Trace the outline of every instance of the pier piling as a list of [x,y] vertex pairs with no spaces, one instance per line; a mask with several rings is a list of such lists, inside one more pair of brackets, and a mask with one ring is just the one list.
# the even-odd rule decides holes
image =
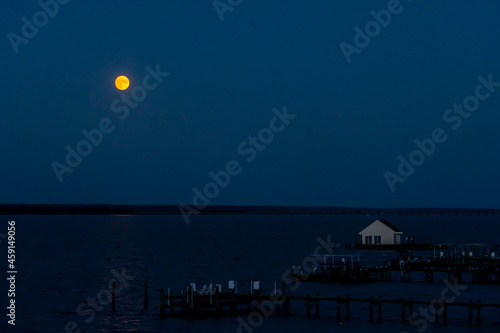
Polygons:
[[145,280],[144,298],[144,309],[147,309],[148,307],[148,282],[149,281]]
[[444,308],[443,313],[443,323],[446,324],[447,322],[447,300],[445,296],[443,299]]
[[350,315],[350,310],[349,305],[350,303],[349,296],[347,293],[346,298],[346,319],[349,319]]
[[114,311],[115,311],[115,282],[113,282],[112,285],[112,299],[111,310]]
[[340,295],[338,295],[337,298],[337,318],[340,319]]
[[439,313],[438,306],[439,304],[439,309],[441,308],[439,300],[438,301],[437,299],[433,301],[432,304],[434,308],[435,323],[438,324],[439,322]]
[[319,295],[320,294],[316,293],[316,312],[315,314],[317,318],[319,315],[319,301],[318,297]]
[[401,300],[401,321],[404,322],[405,322],[405,302],[403,297]]
[[378,320],[381,321],[382,321],[382,303],[381,296],[379,296],[379,303],[378,316]]
[[163,288],[160,288],[160,316],[163,317],[164,315],[164,311],[165,307],[164,302],[164,297]]
[[373,321],[373,296],[370,296],[369,309],[369,315],[370,321]]
[[473,306],[472,304],[472,300],[469,300],[468,308],[469,310],[469,325],[472,325],[472,310]]
[[480,309],[481,311],[480,299],[478,299],[477,304],[477,324],[479,327],[481,320],[481,316]]
[[310,316],[310,296],[311,295],[307,294],[307,306],[306,304],[307,308],[307,316]]
[[408,305],[409,303],[409,311],[410,317],[411,319],[411,315],[413,314],[413,299],[411,296],[409,299]]

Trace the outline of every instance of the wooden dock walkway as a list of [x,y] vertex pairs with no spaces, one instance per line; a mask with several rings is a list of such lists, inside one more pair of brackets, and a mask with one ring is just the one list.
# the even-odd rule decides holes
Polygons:
[[329,282],[352,283],[361,283],[381,281],[391,281],[392,277],[391,269],[387,267],[351,267],[347,266],[345,267],[329,267],[323,268],[310,274],[303,274],[297,269],[292,269],[291,277],[292,281],[298,280],[302,281],[319,282]]
[[380,267],[351,267],[347,265],[343,267],[324,267],[309,274],[303,274],[298,269],[292,268],[291,280],[296,280],[314,282],[362,283],[383,281],[392,282],[392,279],[400,276],[402,281],[412,281],[412,272],[415,280],[415,273],[423,273],[423,282],[434,282],[436,273],[446,273],[449,281],[456,279],[460,283],[464,281],[464,276],[467,276],[466,282],[478,284],[500,284],[500,267],[427,267],[423,266],[414,267],[410,265],[402,268],[390,266]]
[[[376,320],[383,321],[383,309],[389,306],[396,307],[401,313],[401,322],[411,321],[416,306],[427,306],[434,309],[434,323],[447,323],[450,308],[467,308],[469,325],[481,325],[481,311],[485,308],[498,308],[498,319],[500,319],[500,304],[492,303],[483,303],[479,299],[474,303],[471,299],[467,302],[450,302],[445,298],[441,300],[437,299],[430,301],[416,300],[411,297],[398,299],[383,299],[382,297],[356,298],[349,297],[349,295],[332,297],[322,297],[318,295],[293,296],[286,292],[286,284],[283,280],[282,285],[283,293],[276,292],[272,295],[263,295],[260,289],[251,294],[238,294],[233,290],[228,293],[222,293],[216,288],[212,294],[206,295],[198,295],[190,286],[186,294],[175,295],[168,291],[166,295],[163,289],[160,290],[160,317],[171,316],[184,316],[190,318],[204,316],[234,316],[255,311],[267,315],[291,315],[291,301],[305,307],[306,316],[320,316],[321,305],[330,302],[334,304],[334,312],[330,314],[339,319],[347,319],[351,317],[352,307],[358,304],[365,304],[364,309],[368,304],[368,310],[365,317],[371,321]],[[359,315],[359,311],[355,312]]]

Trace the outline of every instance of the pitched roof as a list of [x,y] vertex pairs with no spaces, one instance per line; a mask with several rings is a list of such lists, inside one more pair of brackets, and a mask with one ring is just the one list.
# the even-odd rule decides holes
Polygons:
[[401,230],[392,224],[387,221],[383,219],[378,219],[378,221],[379,221],[396,232],[402,232],[402,230]]

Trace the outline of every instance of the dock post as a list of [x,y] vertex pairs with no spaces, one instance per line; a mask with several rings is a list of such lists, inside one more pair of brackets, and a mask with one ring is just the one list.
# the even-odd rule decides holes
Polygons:
[[338,295],[337,298],[337,318],[340,319],[340,295]]
[[319,314],[319,301],[318,296],[319,296],[317,292],[316,294],[316,315],[318,318]]
[[481,316],[480,312],[481,308],[480,299],[478,299],[477,304],[477,324],[479,327],[481,320]]
[[115,282],[113,282],[112,285],[112,301],[111,310],[114,311],[115,311]]
[[408,272],[408,281],[411,281],[411,270],[409,267]]
[[149,281],[145,280],[144,298],[144,309],[147,309],[148,307],[148,282]]
[[163,288],[160,288],[160,316],[163,317],[164,315],[164,297]]
[[389,283],[393,282],[392,281],[392,271],[390,271],[389,274]]
[[236,308],[236,302],[235,293],[235,289],[232,289],[231,294],[230,310],[232,313],[235,312]]
[[310,316],[310,294],[307,294],[307,316]]
[[379,296],[379,300],[378,303],[379,307],[378,312],[378,320],[381,321],[382,319],[382,303],[381,296]]
[[191,284],[188,289],[188,299],[189,299],[188,303],[188,307],[189,309],[194,308],[194,292],[193,287]]
[[405,322],[405,302],[403,297],[401,300],[401,321],[404,322]]
[[349,296],[347,293],[346,298],[346,319],[349,319],[350,315],[349,306]]
[[472,302],[473,301],[469,300],[468,309],[469,307],[469,325],[472,325]]
[[173,293],[170,289],[169,287],[167,290],[167,306],[170,307],[170,313],[173,314],[174,312],[174,308],[175,307],[171,306],[171,302],[170,297]]
[[[260,301],[256,299],[254,301],[254,308],[261,313],[262,313],[261,301]],[[255,291],[255,293],[256,297],[261,295],[261,289],[259,289]]]
[[409,309],[410,317],[411,319],[411,315],[413,314],[413,299],[411,296],[408,303],[409,303]]
[[221,312],[223,312],[223,305],[220,305],[219,300],[219,294],[220,292],[218,286],[216,289],[216,305],[217,309]]
[[444,308],[443,315],[443,323],[446,324],[447,322],[447,300],[445,296],[443,299]]
[[288,300],[286,290],[286,281],[284,280],[282,280],[282,284],[283,300],[282,306],[283,308],[283,313],[285,314],[289,314],[289,312],[287,308],[287,304]]
[[370,296],[369,307],[369,315],[370,321],[373,321],[373,296]]
[[[185,306],[181,306],[181,313],[185,313],[186,312],[186,308]],[[189,302],[189,299],[186,293],[186,303]],[[183,291],[182,289],[181,294],[184,295],[184,290]]]
[[432,302],[432,303],[434,307],[435,315],[435,323],[438,324],[439,322],[439,314],[437,306],[439,303],[439,301],[437,299]]
[[280,314],[280,305],[278,300],[279,298],[278,296],[280,295],[276,293],[276,296],[275,294],[276,299],[274,303],[275,303],[276,309],[276,315],[279,316]]

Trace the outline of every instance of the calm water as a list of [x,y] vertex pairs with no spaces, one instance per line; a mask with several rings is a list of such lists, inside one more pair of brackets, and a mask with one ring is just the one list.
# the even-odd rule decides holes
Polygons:
[[[190,281],[198,284],[221,283],[226,289],[228,280],[237,280],[239,292],[249,292],[251,280],[260,280],[263,293],[271,293],[275,281],[279,283],[284,272],[294,264],[299,264],[312,253],[318,244],[317,238],[327,239],[328,235],[340,242],[353,241],[358,232],[376,218],[365,216],[213,216],[194,217],[188,227],[180,217],[172,216],[20,216],[14,218],[17,223],[17,265],[18,270],[16,291],[17,315],[15,328],[6,325],[6,318],[2,319],[1,332],[64,332],[68,322],[73,322],[84,332],[237,332],[239,323],[234,317],[189,320],[180,318],[159,319],[159,289],[169,287],[175,291],[183,290]],[[396,306],[384,308],[384,322],[371,324],[367,320],[368,309],[359,304],[351,305],[351,319],[337,321],[333,304],[322,303],[320,318],[306,318],[304,303],[292,304],[292,317],[269,317],[253,332],[321,332],[333,330],[355,332],[416,332],[422,325],[413,327],[399,322],[400,311]],[[431,235],[435,241],[500,243],[500,226],[494,217],[405,217],[386,217],[408,235]],[[413,297],[420,300],[429,301],[439,297],[445,285],[437,277],[433,284],[400,282],[393,274],[393,283],[353,285],[302,283],[292,295],[320,294],[325,296],[348,295],[355,297],[381,296],[385,298]],[[426,332],[487,332],[500,330],[500,309],[484,311],[482,317],[484,325],[480,328],[466,326],[467,312],[452,308],[449,312],[449,326],[428,324]],[[116,313],[110,313],[110,304],[92,311],[86,304],[89,299],[99,297],[106,299],[106,291],[114,272],[126,272],[128,286],[117,298]],[[467,289],[460,292],[457,301],[477,300],[500,303],[500,287],[467,284]],[[376,266],[382,264],[382,252],[366,252],[366,262]],[[145,279],[149,280],[150,308],[143,311],[143,288]],[[2,308],[7,307],[5,279],[2,286]],[[0,232],[6,232],[8,217],[4,217]],[[2,238],[1,249],[5,253],[6,243]],[[394,255],[386,251],[388,258]],[[414,279],[424,280],[417,275]]]

